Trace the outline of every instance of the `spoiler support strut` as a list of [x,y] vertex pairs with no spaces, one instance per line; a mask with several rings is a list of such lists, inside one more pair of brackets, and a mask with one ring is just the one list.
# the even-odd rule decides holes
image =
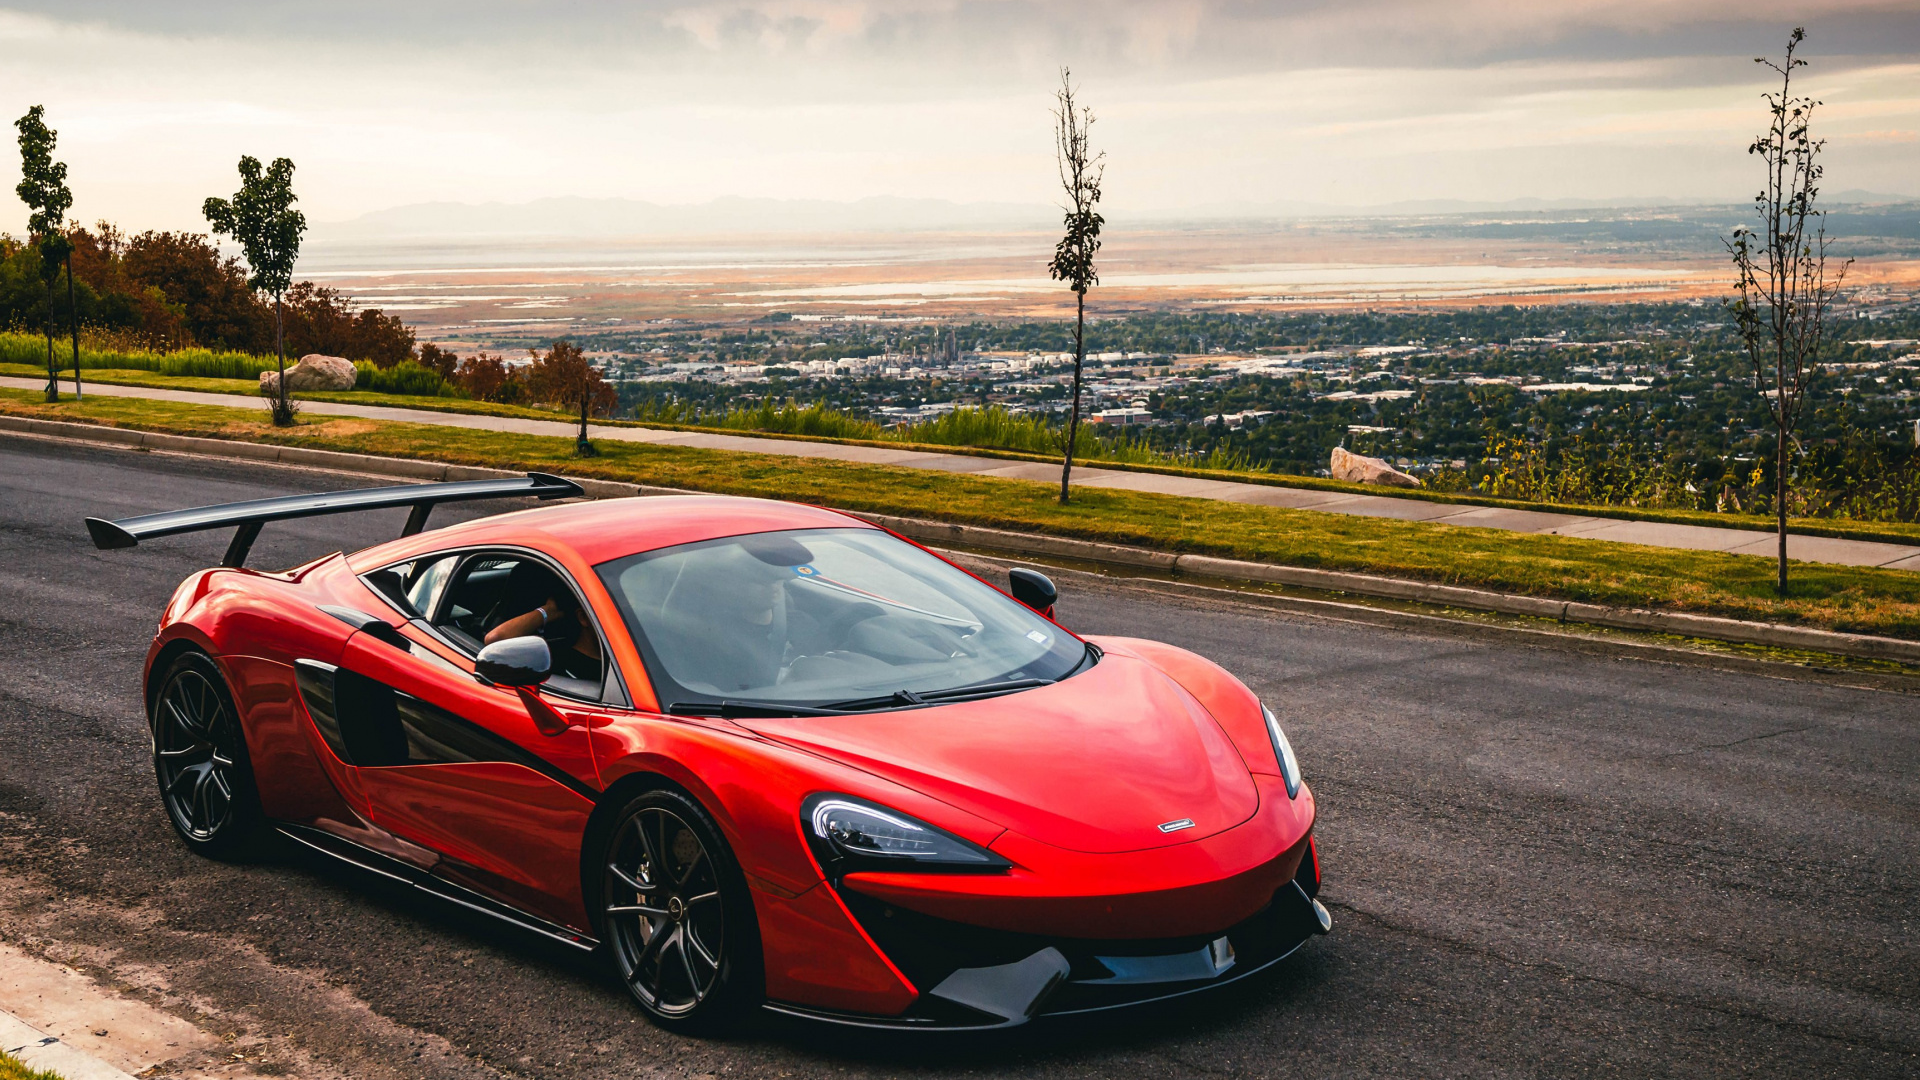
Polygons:
[[401,536],[411,536],[423,530],[433,507],[444,502],[508,498],[547,499],[584,496],[578,484],[557,476],[535,472],[521,478],[402,485],[273,498],[185,509],[113,520],[86,518],[89,536],[99,550],[131,548],[144,539],[230,527],[237,528],[220,565],[233,569],[243,566],[264,522],[405,506],[412,508]]

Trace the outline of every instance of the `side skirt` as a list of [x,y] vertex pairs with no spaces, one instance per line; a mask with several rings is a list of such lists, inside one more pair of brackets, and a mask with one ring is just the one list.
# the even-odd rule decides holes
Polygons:
[[443,900],[586,952],[592,952],[600,946],[598,940],[505,904],[353,842],[318,829],[291,823],[275,823],[279,833],[308,848],[361,869],[415,888]]

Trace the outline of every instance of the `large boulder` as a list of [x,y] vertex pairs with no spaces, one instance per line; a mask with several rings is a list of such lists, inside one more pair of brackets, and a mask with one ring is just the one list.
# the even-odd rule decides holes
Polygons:
[[1402,487],[1420,487],[1422,483],[1418,479],[1397,469],[1380,459],[1352,453],[1337,445],[1331,452],[1330,472],[1333,479],[1356,483],[1384,485]]
[[[310,353],[286,370],[288,391],[333,391],[354,389],[357,379],[357,372],[352,361],[343,358]],[[277,395],[279,372],[267,371],[260,374],[260,392],[266,395]]]

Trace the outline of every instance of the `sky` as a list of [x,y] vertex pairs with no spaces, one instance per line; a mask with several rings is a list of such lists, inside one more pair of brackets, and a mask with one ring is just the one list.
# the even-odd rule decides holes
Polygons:
[[[239,155],[293,158],[302,209],[318,223],[422,201],[517,202],[556,196],[619,197],[676,205],[730,196],[850,200],[874,195],[1031,204],[1057,202],[1049,108],[1064,64],[1097,116],[1092,141],[1106,152],[1108,216],[1369,205],[1420,199],[1747,199],[1760,178],[1745,148],[1766,120],[1761,96],[1771,77],[1753,57],[1779,54],[1793,25],[1807,26],[1801,86],[1821,100],[1815,131],[1826,138],[1827,187],[1920,196],[1920,5],[1910,0],[1453,0],[1315,0],[1260,3],[1223,0],[723,0],[719,2],[558,3],[529,0],[137,0],[0,0],[0,111],[12,117],[41,102],[69,165],[75,217],[143,228],[202,228],[201,201],[233,192]],[[26,210],[0,203],[0,231],[22,231]],[[0,183],[17,183],[17,157],[3,156]]]

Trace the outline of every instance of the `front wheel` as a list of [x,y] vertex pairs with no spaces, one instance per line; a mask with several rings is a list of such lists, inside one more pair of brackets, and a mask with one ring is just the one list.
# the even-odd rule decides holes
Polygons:
[[239,719],[219,666],[202,653],[186,653],[175,660],[166,670],[151,718],[154,768],[162,799],[172,825],[191,850],[203,856],[225,860],[238,859],[254,852],[265,825]]
[[721,1029],[756,1004],[761,994],[759,933],[745,879],[715,823],[698,803],[674,790],[654,790],[635,797],[613,819],[601,857],[600,923],[618,972],[636,1002],[660,1025],[676,1032],[705,1033]]

